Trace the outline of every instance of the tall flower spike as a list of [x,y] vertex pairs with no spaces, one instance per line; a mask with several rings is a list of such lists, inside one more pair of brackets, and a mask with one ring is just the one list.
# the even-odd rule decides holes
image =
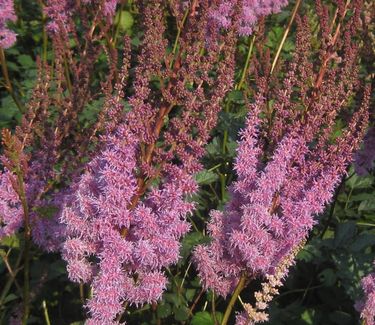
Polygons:
[[[212,241],[209,245],[201,245],[197,247],[193,257],[204,287],[209,288],[223,296],[230,294],[244,273],[247,279],[262,278],[269,278],[275,275],[282,262],[288,256],[306,239],[315,222],[314,216],[322,212],[326,204],[330,202],[335,188],[340,180],[360,143],[368,123],[368,111],[370,95],[370,88],[366,87],[361,107],[354,113],[342,135],[333,141],[331,136],[335,118],[345,106],[343,99],[348,92],[350,96],[357,84],[356,76],[355,53],[356,48],[350,41],[349,33],[354,32],[353,25],[354,16],[348,23],[344,35],[346,42],[342,52],[343,58],[342,62],[328,71],[321,67],[316,76],[314,70],[308,65],[302,68],[292,63],[285,82],[279,85],[274,94],[284,94],[275,98],[273,119],[269,121],[271,129],[262,129],[269,124],[263,124],[260,115],[271,90],[267,86],[267,76],[263,77],[257,76],[258,93],[255,97],[254,104],[250,105],[245,128],[241,133],[235,167],[238,178],[230,187],[231,199],[222,212],[216,211],[212,212],[208,228]],[[247,307],[250,318],[238,317],[238,323],[245,324],[265,319],[264,302],[254,307]],[[309,58],[309,50],[304,42],[298,41],[294,61],[301,62]],[[305,19],[297,19],[298,25],[297,39],[305,39],[307,24]],[[309,88],[300,86],[308,84],[306,80],[317,80],[317,84]],[[292,98],[300,98],[306,110],[299,109],[300,102],[292,103]],[[356,2],[353,6],[355,14],[359,9]],[[285,112],[285,107],[296,110],[289,113]]]
[[[201,1],[194,15],[189,16],[179,39],[179,45],[174,56],[167,54],[168,41],[164,37],[164,25],[165,1],[145,1],[139,3],[143,19],[144,36],[133,83],[134,93],[128,98],[131,110],[119,117],[117,126],[111,122],[105,129],[109,131],[102,139],[101,150],[88,165],[85,173],[72,187],[72,192],[63,209],[62,220],[67,226],[68,237],[63,248],[63,257],[68,263],[69,276],[73,281],[90,283],[94,294],[87,304],[90,315],[89,324],[112,324],[122,308],[124,302],[138,306],[159,300],[166,286],[167,279],[163,269],[178,261],[181,237],[189,231],[190,225],[186,219],[195,206],[189,199],[198,189],[193,174],[201,169],[199,159],[204,153],[203,147],[207,143],[210,130],[215,126],[221,102],[232,84],[234,71],[235,35],[232,31],[218,36],[219,46],[213,46],[209,51],[205,51],[205,35],[210,0]],[[160,88],[152,85],[160,79]]]

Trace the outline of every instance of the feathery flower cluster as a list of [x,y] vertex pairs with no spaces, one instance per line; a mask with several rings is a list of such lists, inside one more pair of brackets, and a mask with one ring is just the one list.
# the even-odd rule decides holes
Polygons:
[[288,4],[288,0],[268,0],[264,1],[256,0],[233,1],[225,0],[221,0],[211,9],[211,17],[218,27],[226,29],[235,27],[240,35],[250,35],[253,31],[253,29],[258,19],[262,16],[266,16],[270,14],[279,12],[283,6]]
[[[258,77],[258,91],[254,103],[250,105],[246,125],[241,134],[235,165],[238,178],[230,188],[231,200],[226,206],[223,212],[217,211],[212,212],[208,230],[213,241],[208,245],[201,245],[196,248],[194,256],[198,271],[204,286],[213,290],[224,297],[231,292],[243,273],[250,279],[274,275],[278,266],[291,251],[305,239],[315,222],[313,217],[323,211],[325,205],[331,201],[334,190],[352,159],[352,154],[358,147],[368,123],[368,110],[370,89],[366,90],[364,100],[359,110],[354,113],[343,135],[332,142],[330,135],[337,115],[344,106],[342,101],[356,84],[355,47],[346,33],[347,41],[344,48],[342,64],[337,68],[331,70],[322,83],[317,83],[321,97],[316,99],[307,88],[307,80],[319,80],[309,62],[309,27],[306,19],[298,19],[297,47],[294,62],[299,62],[304,64],[292,63],[282,86],[276,92],[279,96],[275,98],[273,125],[271,140],[267,142],[260,136],[267,131],[262,129],[261,113],[269,94],[267,75]],[[304,112],[298,109],[292,110],[291,94],[297,92],[297,88],[300,93],[296,98],[302,98],[304,107],[310,107]],[[323,76],[324,70],[320,70],[319,77]]]
[[[133,84],[134,94],[128,99],[132,109],[117,120],[121,123],[114,125],[109,121],[106,134],[102,139],[102,149],[88,165],[84,174],[75,184],[63,210],[61,219],[67,226],[67,238],[63,250],[63,257],[68,263],[68,270],[71,280],[78,282],[90,282],[94,294],[87,304],[91,317],[88,324],[112,324],[121,311],[124,302],[137,305],[154,302],[160,298],[167,282],[163,269],[179,259],[180,238],[189,231],[190,226],[185,217],[193,211],[194,204],[188,200],[198,189],[193,176],[201,167],[198,161],[204,153],[203,147],[209,138],[209,132],[215,125],[221,102],[232,83],[234,68],[235,34],[229,33],[223,37],[221,46],[213,46],[207,54],[201,55],[201,47],[205,40],[205,27],[209,5],[209,0],[201,2],[196,15],[189,17],[185,32],[181,33],[178,56],[170,58],[166,55],[168,43],[164,36],[165,1],[144,1],[139,3],[143,17],[144,37]],[[156,76],[162,79],[160,92],[150,85]],[[121,105],[115,105],[109,115],[124,111]],[[171,109],[176,110],[165,128],[165,121]],[[157,143],[162,138],[162,144]]]
[[268,314],[264,310],[268,307],[268,303],[273,299],[273,296],[279,294],[278,287],[282,286],[282,282],[288,274],[289,269],[295,262],[295,258],[297,254],[303,246],[305,242],[302,242],[291,250],[290,254],[286,256],[276,268],[274,274],[270,275],[266,275],[266,282],[262,283],[262,290],[258,291],[254,294],[256,302],[254,308],[251,304],[243,303],[245,311],[237,314],[236,319],[236,324],[241,325],[249,325],[261,322],[268,321]]
[[[365,296],[364,300],[358,304],[358,308],[361,312],[361,317],[365,322],[366,325],[374,325],[375,323],[375,273],[372,273],[367,276],[363,278],[361,282],[362,284],[362,288],[364,292]],[[374,265],[375,267],[375,262]]]
[[65,32],[69,30],[69,19],[75,3],[71,0],[48,0],[47,4],[44,8],[44,14],[50,19],[47,26],[50,33],[56,33],[61,32],[63,29]]
[[51,33],[55,33],[63,31],[66,33],[71,31],[71,25],[69,21],[74,13],[75,11],[84,9],[86,5],[87,6],[91,5],[96,8],[101,13],[100,17],[105,17],[111,21],[115,13],[118,0],[83,0],[83,5],[79,5],[73,0],[48,0],[46,7],[44,8],[44,12],[49,19],[48,29]]
[[[94,321],[100,323],[113,319],[121,310],[123,301],[127,301],[137,305],[158,300],[166,284],[166,278],[161,272],[161,268],[176,262],[179,255],[179,238],[189,230],[189,225],[183,218],[193,207],[191,203],[186,203],[182,200],[185,195],[195,191],[195,185],[191,177],[182,174],[176,169],[161,188],[152,190],[146,200],[130,211],[132,200],[137,194],[136,164],[137,140],[129,131],[127,125],[119,126],[115,135],[106,138],[106,149],[88,165],[88,171],[81,179],[71,201],[64,210],[62,219],[68,226],[68,231],[71,236],[64,244],[63,257],[68,261],[68,269],[71,280],[87,282],[92,278],[93,298],[87,303]],[[95,255],[99,260],[99,271],[95,273],[89,261],[90,255]],[[120,229],[127,229],[122,235]]]
[[14,11],[14,7],[13,0],[0,0],[0,47],[5,49],[11,47],[16,41],[16,34],[12,31],[7,28],[7,23],[10,21],[14,21],[16,20],[16,16]]
[[23,213],[21,205],[18,194],[14,191],[13,184],[15,181],[14,177],[9,171],[5,171],[0,174],[0,225],[1,223],[0,231],[0,239],[6,236],[12,235],[21,227],[23,220]]
[[374,165],[375,159],[375,128],[373,127],[369,129],[364,139],[363,149],[357,152],[355,156],[355,169],[358,175],[364,176],[368,174],[371,169],[375,167]]

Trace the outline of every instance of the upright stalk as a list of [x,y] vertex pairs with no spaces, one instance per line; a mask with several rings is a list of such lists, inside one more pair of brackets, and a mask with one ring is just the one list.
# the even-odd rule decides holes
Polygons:
[[276,54],[274,59],[272,63],[271,70],[271,75],[276,65],[280,54],[290,30],[293,22],[295,18],[296,14],[301,3],[301,0],[297,0],[292,13],[292,16],[291,16],[286,29],[285,30],[282,39],[280,43]]
[[221,325],[227,325],[227,324],[233,308],[237,299],[244,288],[246,283],[247,278],[246,275],[243,274],[240,279],[232,295],[225,312],[222,320]]
[[24,113],[25,111],[23,104],[20,102],[15,93],[11,82],[9,76],[7,65],[4,49],[0,47],[0,62],[3,76],[5,83],[5,87],[6,89],[13,99],[16,105],[21,113]]
[[249,49],[247,55],[246,61],[243,70],[242,75],[240,81],[235,87],[236,90],[241,90],[243,86],[246,76],[247,75],[251,57],[252,55],[253,50],[256,36],[254,35],[250,38]]
[[24,238],[25,242],[24,255],[24,273],[23,296],[23,313],[22,324],[26,325],[28,318],[30,310],[30,285],[29,281],[30,265],[30,258],[31,236],[31,229],[28,206],[25,191],[23,175],[20,166],[17,166],[16,172],[19,188],[19,195],[21,202],[23,210],[24,216]]

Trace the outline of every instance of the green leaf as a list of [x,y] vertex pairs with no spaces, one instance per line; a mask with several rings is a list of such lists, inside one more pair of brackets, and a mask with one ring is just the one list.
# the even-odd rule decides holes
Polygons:
[[17,234],[15,235],[5,237],[0,241],[0,245],[14,248],[18,248],[20,245],[20,240]]
[[349,325],[354,323],[354,321],[353,317],[349,314],[345,312],[341,311],[335,311],[329,314],[329,319],[338,325]]
[[210,239],[199,232],[191,232],[185,236],[182,242],[181,255],[183,258],[187,258],[192,251],[193,247],[199,244],[208,242]]
[[319,273],[319,278],[322,283],[326,286],[332,286],[336,283],[337,279],[337,276],[335,272],[332,268],[328,268]]
[[17,60],[24,69],[29,69],[33,67],[34,67],[34,63],[33,59],[28,55],[22,54],[17,57]]
[[188,319],[189,317],[189,309],[187,307],[183,306],[175,308],[174,309],[174,316],[175,320],[180,321],[184,321]]
[[350,221],[349,222],[343,223],[338,224],[334,240],[334,245],[336,248],[342,246],[349,243],[347,242],[351,239],[352,239],[356,231],[356,226],[354,222]]
[[195,175],[195,178],[198,184],[201,185],[205,185],[210,184],[214,182],[218,179],[218,175],[214,172],[213,171],[203,170]]
[[357,189],[370,188],[373,183],[373,177],[369,176],[370,177],[362,177],[355,174],[346,182],[346,185],[351,189]]
[[10,294],[5,297],[7,298],[5,298],[3,303],[5,304],[16,299],[18,299],[18,296],[14,295],[16,294],[11,293]]
[[166,303],[160,303],[159,305],[158,303],[157,312],[158,318],[166,318],[172,314],[172,309],[170,304]]
[[45,206],[37,207],[36,207],[33,209],[40,217],[50,219],[54,217],[59,210],[59,209],[54,206],[50,205]]
[[358,208],[359,213],[360,212],[365,211],[375,211],[375,199],[369,199],[371,200],[366,200],[361,202]]
[[131,13],[128,11],[123,10],[123,11],[117,13],[117,14],[115,18],[115,23],[116,25],[119,24],[119,29],[122,31],[127,31],[131,29],[134,23],[134,19]]
[[187,289],[185,293],[186,300],[188,301],[192,301],[195,295],[197,290],[195,289]]
[[205,311],[201,312],[197,312],[193,317],[191,323],[191,325],[214,325],[214,321],[212,318],[211,314]]
[[311,324],[312,325],[313,323],[314,314],[315,314],[314,310],[306,310],[306,312],[305,310],[301,316],[302,320],[307,324]]
[[244,101],[244,99],[243,92],[239,90],[232,90],[228,95],[227,97],[228,99],[229,100],[236,103],[243,103]]
[[366,248],[372,245],[375,245],[375,236],[374,234],[366,233],[361,233],[355,240],[353,244],[350,246],[350,250],[353,252],[359,252]]

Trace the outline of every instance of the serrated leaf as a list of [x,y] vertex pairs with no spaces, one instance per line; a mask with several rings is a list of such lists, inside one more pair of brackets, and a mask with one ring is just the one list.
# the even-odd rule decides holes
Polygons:
[[243,103],[244,101],[243,92],[239,90],[232,90],[228,95],[228,100],[229,100],[236,103]]
[[18,295],[17,297],[15,294],[11,293],[10,294],[6,296],[3,302],[5,304],[11,301],[18,299]]
[[366,200],[361,202],[358,208],[359,213],[360,212],[367,211],[375,211],[375,199],[369,199],[371,200]]
[[328,268],[319,273],[319,278],[320,282],[324,284],[326,286],[332,286],[336,283],[337,279],[337,276],[335,272],[332,268]]
[[338,224],[335,234],[334,242],[334,246],[337,247],[343,246],[348,243],[349,240],[353,238],[354,235],[356,230],[356,226],[354,222],[350,221],[351,222],[342,223]]
[[370,188],[373,183],[374,182],[373,177],[369,176],[370,177],[362,177],[355,174],[352,177],[346,181],[346,186],[347,186],[351,189],[357,189]]
[[203,170],[195,175],[195,178],[198,184],[201,185],[205,185],[210,184],[214,182],[218,179],[218,175],[215,172],[207,170]]
[[132,15],[129,11],[124,10],[122,11],[117,13],[116,17],[115,18],[115,23],[116,25],[119,24],[119,27],[121,31],[126,31],[131,29],[134,23],[134,19]]
[[175,320],[180,321],[184,321],[188,319],[189,317],[189,309],[187,307],[183,306],[175,308],[174,309],[174,316]]
[[185,293],[186,300],[188,301],[192,301],[196,293],[196,289],[187,289]]
[[166,318],[172,314],[172,308],[170,304],[166,303],[160,303],[159,305],[158,303],[157,312],[158,318]]
[[20,240],[18,236],[19,235],[11,235],[13,236],[8,236],[3,238],[0,242],[1,247],[2,246],[5,246],[13,248],[18,248],[20,245]]
[[191,323],[191,325],[214,325],[214,321],[212,318],[211,314],[205,311],[201,312],[197,312],[193,317]]
[[20,54],[17,58],[17,60],[21,66],[25,69],[29,69],[33,67],[34,66],[34,62],[30,55]]
[[350,246],[350,250],[353,252],[359,252],[365,248],[375,244],[375,236],[374,234],[366,233],[362,233],[355,239],[354,243]]

